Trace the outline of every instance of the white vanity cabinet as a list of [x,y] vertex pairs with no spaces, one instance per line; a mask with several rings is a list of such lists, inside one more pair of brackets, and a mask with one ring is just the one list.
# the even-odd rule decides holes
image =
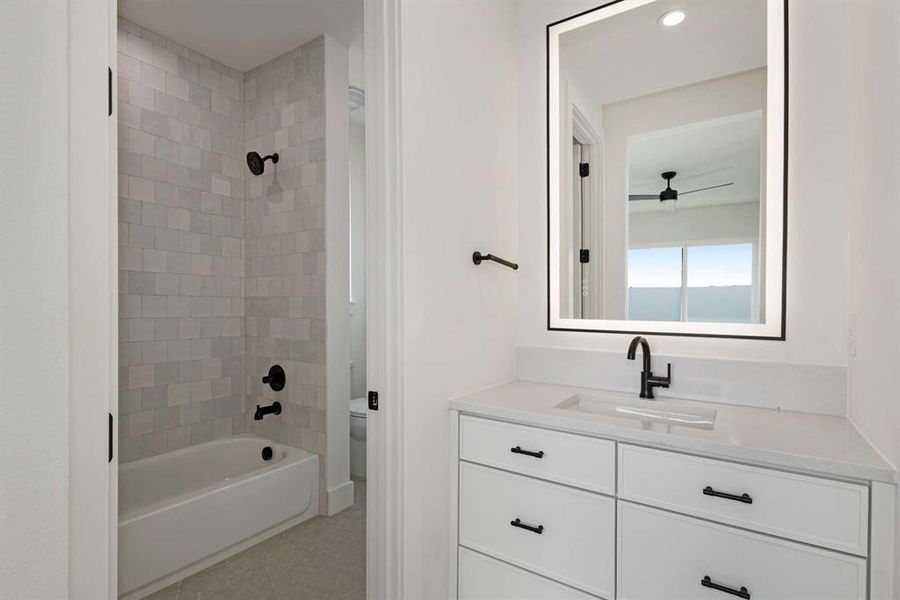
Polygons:
[[454,537],[451,596],[463,600],[490,600],[516,598],[636,600],[730,598],[778,600],[861,600],[884,597],[882,577],[875,588],[870,585],[871,503],[869,482],[844,480],[790,472],[564,431],[454,412]]

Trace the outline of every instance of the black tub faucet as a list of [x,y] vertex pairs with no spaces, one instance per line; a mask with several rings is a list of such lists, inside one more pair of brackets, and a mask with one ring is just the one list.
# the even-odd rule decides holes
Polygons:
[[265,415],[270,414],[280,415],[282,408],[280,402],[276,401],[269,406],[261,407],[258,403],[254,415],[254,420],[262,420]]
[[668,363],[667,372],[667,377],[662,377],[654,376],[651,369],[651,354],[648,341],[643,336],[636,336],[631,342],[627,354],[627,360],[634,360],[637,347],[640,345],[642,353],[643,363],[643,368],[641,374],[641,379],[640,398],[654,399],[653,387],[659,387],[668,388],[671,382],[672,372],[671,367],[671,363]]

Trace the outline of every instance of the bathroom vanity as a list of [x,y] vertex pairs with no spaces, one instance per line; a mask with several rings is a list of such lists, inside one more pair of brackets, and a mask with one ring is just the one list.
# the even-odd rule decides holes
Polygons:
[[896,473],[866,442],[849,420],[840,417],[668,399],[644,401],[634,395],[536,383],[514,382],[452,400],[451,597],[467,600],[486,598],[630,599],[691,598],[839,599],[891,598]]

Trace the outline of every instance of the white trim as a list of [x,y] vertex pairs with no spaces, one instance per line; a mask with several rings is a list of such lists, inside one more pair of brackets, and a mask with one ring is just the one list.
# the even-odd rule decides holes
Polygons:
[[402,234],[401,105],[400,0],[364,0],[364,19],[366,102],[367,269],[367,377],[369,390],[378,390],[380,401],[379,410],[367,413],[367,597],[373,599],[404,598],[402,561],[403,541],[402,503],[404,431],[402,426],[404,409],[401,385],[402,330]]
[[582,245],[590,250],[590,258],[587,269],[582,268],[582,281],[585,272],[592,288],[589,292],[588,303],[590,314],[600,315],[604,304],[602,280],[604,257],[604,248],[597,238],[597,232],[602,232],[605,219],[604,205],[605,179],[605,131],[595,129],[576,104],[572,103],[572,122],[573,136],[587,149],[590,172],[586,180],[587,194],[591,208],[587,220],[587,246]]
[[69,105],[69,288],[70,484],[69,488],[70,546],[69,596],[73,598],[100,598],[114,594],[117,538],[115,495],[117,460],[108,463],[108,412],[117,415],[118,314],[117,269],[117,189],[111,185],[116,181],[116,137],[109,132],[116,120],[108,115],[108,68],[114,66],[115,37],[111,35],[114,1],[69,3]]
[[459,411],[450,409],[449,414],[450,423],[449,432],[449,474],[450,478],[449,501],[449,560],[449,595],[449,600],[456,600],[458,596],[459,547],[458,518],[459,496]]
[[560,124],[558,119],[560,102],[559,93],[559,38],[560,34],[644,5],[656,0],[626,0],[552,26],[548,30],[548,123],[549,257],[549,329],[564,329],[632,332],[638,330],[645,332],[700,335],[781,338],[783,325],[783,235],[785,199],[783,195],[786,111],[784,81],[785,71],[784,0],[768,0],[767,25],[768,36],[767,77],[766,169],[767,177],[765,205],[765,313],[770,319],[765,323],[739,324],[681,322],[629,321],[602,319],[579,319],[561,318],[559,305],[560,273],[554,266],[560,264],[559,232],[560,224]]
[[108,514],[109,552],[108,598],[116,598],[118,591],[118,509],[119,445],[118,427],[119,423],[118,391],[119,387],[119,372],[118,284],[119,278],[118,249],[119,244],[118,233],[118,90],[117,82],[118,66],[118,23],[117,0],[108,0],[108,10],[109,67],[112,71],[112,116],[108,119],[109,143],[109,227],[112,235],[109,241],[111,284],[111,289],[107,292],[111,295],[113,304],[110,308],[110,315],[113,325],[110,332],[110,384],[109,413],[112,417],[113,429],[113,459],[109,465],[109,510]]
[[354,482],[349,480],[344,483],[326,490],[326,514],[330,516],[334,515],[354,505]]
[[869,551],[869,597],[873,600],[893,600],[895,557],[896,490],[896,485],[873,481],[870,492],[870,528]]
[[353,503],[352,491],[347,505],[343,495],[336,498],[340,505],[333,508],[330,503],[331,491],[348,484],[350,480],[349,461],[349,436],[348,419],[351,388],[349,365],[351,357],[349,291],[350,269],[349,240],[349,109],[347,97],[348,81],[348,50],[330,36],[325,35],[323,41],[324,50],[325,152],[325,214],[326,244],[325,261],[326,278],[325,289],[326,321],[326,430],[325,481],[323,487],[327,490],[325,506],[320,509],[331,516]]

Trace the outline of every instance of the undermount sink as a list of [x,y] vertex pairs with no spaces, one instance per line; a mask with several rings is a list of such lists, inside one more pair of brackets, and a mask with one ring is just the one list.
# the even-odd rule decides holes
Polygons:
[[655,424],[672,425],[711,430],[715,426],[716,410],[683,405],[671,400],[649,400],[628,397],[624,394],[608,393],[594,395],[578,393],[556,405],[556,408],[594,414],[631,419],[644,423],[645,428],[650,428]]

